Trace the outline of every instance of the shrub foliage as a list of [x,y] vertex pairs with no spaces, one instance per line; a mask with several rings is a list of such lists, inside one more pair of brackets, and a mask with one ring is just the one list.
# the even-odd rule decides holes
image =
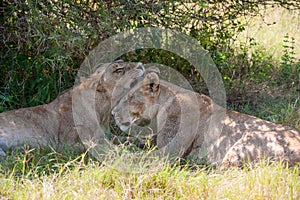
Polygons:
[[[258,0],[234,0],[224,1],[216,0],[192,1],[181,0],[177,1],[173,0],[148,0],[144,1],[136,0],[129,1],[125,0],[104,0],[100,1],[88,0],[46,0],[38,1],[22,0],[18,1],[12,0],[3,0],[0,5],[2,37],[0,43],[1,56],[0,77],[0,111],[46,103],[52,100],[63,90],[72,85],[78,67],[90,50],[103,40],[121,31],[143,27],[158,27],[174,29],[196,38],[204,48],[210,51],[225,80],[229,84],[236,79],[241,80],[258,72],[263,79],[267,76],[272,65],[257,52],[249,61],[247,48],[241,53],[232,48],[231,44],[235,41],[237,33],[243,31],[245,24],[241,21],[241,16],[257,16],[260,10],[270,6],[281,6],[291,9],[300,9],[299,1],[273,0],[262,1]],[[160,62],[184,71],[187,75],[193,73],[188,64],[180,58],[167,52],[152,49],[133,52],[123,56],[126,60],[138,60],[150,62]],[[284,73],[295,69],[292,67],[290,54],[286,53],[283,63],[288,63],[289,68],[284,69]],[[253,69],[253,65],[259,67]]]

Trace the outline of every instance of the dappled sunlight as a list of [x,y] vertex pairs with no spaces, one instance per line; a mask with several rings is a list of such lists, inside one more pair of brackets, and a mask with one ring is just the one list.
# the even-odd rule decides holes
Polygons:
[[263,120],[253,116],[251,116],[233,111],[227,111],[227,116],[223,123],[224,125],[221,136],[216,141],[211,151],[208,155],[210,160],[213,162],[218,162],[222,161],[222,168],[226,168],[232,165],[235,166],[241,166],[245,161],[256,162],[265,157],[276,160],[280,160],[282,159],[292,165],[300,162],[300,135],[299,131],[293,128]]

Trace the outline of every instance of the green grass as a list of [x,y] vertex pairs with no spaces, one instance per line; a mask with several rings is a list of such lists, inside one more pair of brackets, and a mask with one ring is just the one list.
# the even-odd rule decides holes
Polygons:
[[[119,153],[114,152],[108,154],[102,162],[93,160],[84,154],[74,158],[66,159],[62,154],[56,153],[41,154],[36,150],[25,153],[11,153],[5,161],[14,165],[13,169],[0,163],[0,168],[2,172],[0,175],[0,198],[3,199],[300,199],[300,181],[298,168],[286,168],[280,163],[268,165],[262,165],[253,169],[246,167],[242,170],[234,169],[222,172],[217,169],[201,168],[197,166],[172,164],[165,159],[160,159],[147,155],[147,153],[131,153],[127,151]],[[50,166],[53,159],[58,161],[54,171],[49,171]],[[26,165],[24,170],[21,174],[18,171],[20,162]],[[28,159],[33,157],[40,158],[36,160]],[[42,158],[46,160],[37,162]],[[48,163],[46,157],[51,161]],[[20,161],[25,159],[25,163]]]
[[242,42],[249,38],[254,38],[256,42],[260,44],[267,52],[275,58],[280,58],[283,54],[284,48],[283,50],[285,36],[288,34],[289,37],[295,39],[294,44],[295,58],[300,60],[300,33],[299,35],[300,28],[300,24],[299,20],[300,10],[295,10],[289,11],[286,9],[278,7],[268,8],[266,11],[262,8],[262,16],[253,17],[246,17],[245,19],[248,23],[246,29],[242,32],[238,38]]

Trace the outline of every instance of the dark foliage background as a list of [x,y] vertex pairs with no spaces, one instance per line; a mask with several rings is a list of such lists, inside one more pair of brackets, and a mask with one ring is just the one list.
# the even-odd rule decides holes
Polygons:
[[[285,54],[281,59],[280,67],[275,67],[271,56],[262,51],[257,50],[249,55],[249,47],[258,45],[250,38],[247,44],[241,44],[238,49],[234,49],[231,44],[235,41],[238,33],[244,30],[246,24],[241,20],[242,16],[254,16],[261,15],[261,10],[271,6],[280,6],[289,9],[300,9],[300,1],[270,0],[265,1],[257,0],[208,0],[200,1],[148,0],[144,1],[110,0],[95,1],[89,0],[43,0],[39,1],[19,0],[2,0],[0,5],[1,23],[0,58],[0,112],[16,108],[31,106],[50,102],[63,90],[72,86],[78,68],[89,51],[101,41],[117,33],[127,30],[142,27],[160,27],[173,29],[184,33],[197,39],[205,49],[209,50],[223,77],[227,90],[229,107],[240,109],[240,104],[244,108],[252,94],[250,88],[266,80],[273,86],[279,85],[296,91],[299,83],[300,64],[293,57],[293,51],[290,47],[290,37],[286,38]],[[196,87],[203,85],[199,76],[189,65],[186,61],[175,55],[159,50],[148,49],[135,51],[122,56],[127,61],[156,62],[171,66],[180,71],[188,78],[198,91],[206,93],[205,87]],[[260,103],[259,95],[255,94],[255,100],[252,106]]]

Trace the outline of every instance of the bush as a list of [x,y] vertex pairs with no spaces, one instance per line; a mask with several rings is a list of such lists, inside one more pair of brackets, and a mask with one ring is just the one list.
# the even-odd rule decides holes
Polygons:
[[[254,54],[250,62],[246,51],[239,53],[231,47],[238,32],[244,30],[245,24],[241,22],[240,17],[246,15],[257,15],[260,9],[270,5],[280,5],[292,9],[300,7],[300,3],[296,1],[284,1],[280,0],[266,1],[220,1],[216,0],[208,1],[176,1],[172,0],[162,1],[126,1],[122,0],[80,1],[67,0],[59,1],[50,0],[36,1],[19,0],[21,1],[5,0],[1,2],[4,11],[1,20],[3,27],[1,44],[0,91],[0,111],[46,103],[54,99],[58,93],[72,85],[76,71],[88,52],[101,41],[121,31],[148,26],[170,28],[187,34],[197,39],[205,49],[209,50],[221,72],[226,83],[229,88],[235,79],[242,80],[246,77],[255,76],[258,68],[262,79],[270,72],[271,64],[264,61],[264,55]],[[187,62],[178,57],[167,52],[156,50],[139,50],[123,56],[126,60],[138,60],[152,62],[162,62],[177,69],[181,70],[183,74],[195,74]],[[192,76],[198,80],[198,74]]]

